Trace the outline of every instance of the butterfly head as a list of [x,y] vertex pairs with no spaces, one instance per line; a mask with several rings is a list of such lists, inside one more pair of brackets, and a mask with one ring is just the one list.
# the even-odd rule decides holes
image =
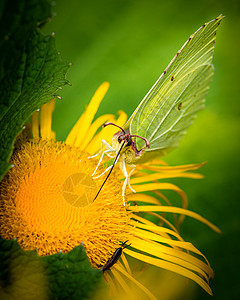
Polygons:
[[[125,155],[127,162],[131,163],[135,160],[141,157],[145,149],[145,148],[149,148],[149,144],[148,140],[142,137],[135,135],[131,135],[129,131],[129,130],[124,129],[117,125],[113,123],[106,123],[102,126],[105,127],[111,125],[118,127],[118,128],[122,130],[118,132],[113,135],[112,143],[112,147],[118,151],[124,141],[125,144],[121,152],[126,154]],[[144,140],[146,144],[146,147],[142,148],[143,149],[138,150],[136,144],[136,138],[139,138]]]

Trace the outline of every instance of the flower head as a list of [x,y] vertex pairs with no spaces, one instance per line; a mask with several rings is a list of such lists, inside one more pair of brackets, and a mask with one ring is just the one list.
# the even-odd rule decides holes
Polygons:
[[[156,160],[137,166],[131,180],[131,185],[137,193],[135,195],[130,189],[126,190],[126,206],[122,205],[122,174],[117,164],[96,200],[93,199],[102,183],[102,177],[93,179],[92,175],[99,160],[88,157],[98,152],[102,138],[109,142],[116,131],[114,127],[107,127],[99,131],[99,127],[105,122],[113,122],[122,127],[126,121],[126,114],[120,110],[117,121],[113,115],[104,115],[93,121],[96,111],[108,88],[109,83],[103,83],[96,92],[89,105],[67,137],[66,142],[57,142],[54,133],[51,128],[54,100],[43,106],[39,117],[39,112],[33,113],[31,126],[32,138],[19,139],[11,159],[12,167],[4,178],[1,184],[1,201],[0,208],[1,222],[0,235],[7,240],[16,238],[23,250],[36,250],[39,255],[50,255],[60,252],[67,253],[76,246],[83,244],[89,259],[94,268],[101,268],[106,264],[122,243],[129,241],[130,247],[125,248],[120,261],[113,265],[111,269],[103,274],[114,290],[111,274],[127,293],[131,293],[125,279],[129,279],[147,294],[149,298],[155,299],[149,290],[138,282],[133,276],[125,255],[131,256],[146,263],[175,272],[193,280],[211,294],[208,282],[213,273],[206,258],[190,243],[183,241],[177,230],[185,215],[191,216],[208,225],[213,229],[219,231],[216,227],[197,214],[187,210],[187,196],[177,185],[157,181],[163,179],[177,177],[201,178],[200,174],[188,172],[197,169],[202,165],[190,165],[171,167],[161,160]],[[182,207],[173,207],[162,191],[171,190],[178,194],[182,202]],[[173,213],[174,223],[169,221],[165,213]],[[104,169],[104,163],[97,171],[101,173]]]

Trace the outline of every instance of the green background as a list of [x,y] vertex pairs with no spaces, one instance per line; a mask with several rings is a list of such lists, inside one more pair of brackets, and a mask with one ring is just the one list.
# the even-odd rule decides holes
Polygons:
[[[200,171],[205,175],[205,179],[198,181],[184,179],[171,181],[177,184],[187,192],[189,199],[189,208],[207,218],[220,227],[223,232],[220,236],[200,223],[187,218],[181,228],[181,234],[186,240],[191,241],[207,256],[215,272],[215,277],[210,284],[213,290],[215,299],[237,299],[239,295],[239,255],[240,251],[239,232],[240,223],[239,218],[240,205],[239,200],[239,115],[240,111],[239,94],[239,55],[240,1],[183,1],[132,1],[120,0],[90,1],[58,0],[53,9],[57,14],[44,29],[45,33],[56,32],[57,48],[61,53],[63,59],[72,62],[73,66],[67,75],[73,87],[67,87],[60,93],[64,100],[59,100],[54,115],[54,128],[57,132],[57,139],[63,140],[85,108],[97,87],[104,81],[109,81],[111,86],[99,110],[98,115],[105,113],[115,113],[121,108],[130,115],[187,38],[204,23],[216,17],[221,13],[226,16],[218,30],[214,58],[215,74],[206,103],[206,109],[200,113],[178,148],[165,158],[171,165],[209,161]],[[195,295],[195,299],[211,299],[200,287]]]

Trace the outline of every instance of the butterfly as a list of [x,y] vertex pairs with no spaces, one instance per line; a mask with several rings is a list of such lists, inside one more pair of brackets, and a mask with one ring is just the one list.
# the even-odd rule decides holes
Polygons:
[[[120,131],[113,135],[112,146],[108,144],[104,139],[102,141],[99,162],[93,174],[94,175],[105,155],[115,159],[113,165],[107,168],[99,177],[111,169],[108,175],[95,198],[96,198],[111,172],[113,167],[119,160],[121,169],[125,177],[122,192],[123,198],[127,185],[133,190],[130,185],[130,177],[136,167],[135,164],[146,162],[158,156],[162,156],[178,146],[187,129],[192,123],[198,111],[203,110],[205,100],[214,71],[212,61],[217,30],[220,23],[225,16],[221,15],[213,20],[203,25],[194,33],[188,39],[174,57],[162,74],[137,107],[127,122],[122,128],[112,123],[105,123],[103,127],[111,125],[119,127]],[[126,166],[130,166],[131,170],[128,174]],[[102,151],[104,145],[107,149]]]

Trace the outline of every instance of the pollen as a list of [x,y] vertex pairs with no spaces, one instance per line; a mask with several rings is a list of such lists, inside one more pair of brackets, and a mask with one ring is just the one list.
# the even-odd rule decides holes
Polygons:
[[0,209],[0,216],[1,220],[0,235],[7,240],[16,238],[20,246],[25,250],[36,250],[39,255],[50,255],[60,252],[67,253],[76,246],[83,244],[92,266],[98,268],[104,265],[120,243],[129,240],[131,228],[131,214],[123,204],[121,193],[121,183],[118,177],[118,168],[108,180],[95,201],[93,201],[96,194],[103,181],[102,177],[94,180],[91,175],[96,167],[96,161],[88,158],[89,154],[77,147],[68,145],[64,143],[51,140],[35,139],[25,143],[15,151],[11,158],[11,164],[14,165],[7,174],[1,184],[0,191],[1,202]]

